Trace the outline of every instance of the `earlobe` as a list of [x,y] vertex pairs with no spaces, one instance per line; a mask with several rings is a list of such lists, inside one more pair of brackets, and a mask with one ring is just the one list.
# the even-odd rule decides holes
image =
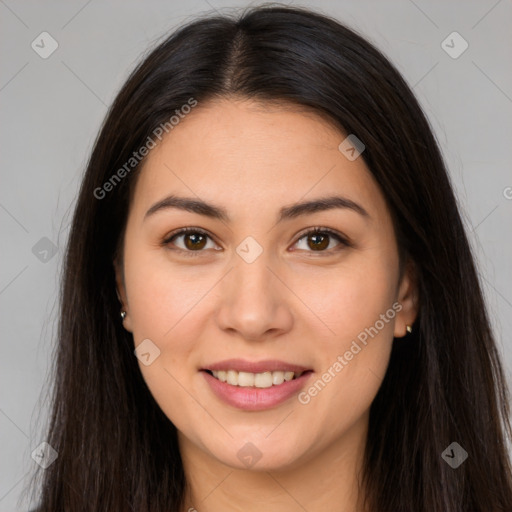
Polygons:
[[418,294],[417,275],[415,266],[412,261],[409,261],[399,286],[398,295],[398,301],[401,306],[401,310],[396,316],[394,332],[394,337],[403,337],[409,334],[413,331],[413,325],[418,313]]

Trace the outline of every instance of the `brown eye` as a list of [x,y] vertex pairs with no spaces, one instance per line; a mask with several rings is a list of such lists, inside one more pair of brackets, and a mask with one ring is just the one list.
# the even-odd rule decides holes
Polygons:
[[202,249],[206,244],[206,238],[204,235],[197,233],[191,233],[182,235],[184,238],[184,242],[186,247],[191,250]]
[[[217,249],[211,238],[207,233],[196,228],[186,228],[170,234],[163,242],[165,246],[173,246],[176,248],[170,247],[174,250],[184,253],[199,253],[204,252],[203,249],[208,248]],[[211,247],[207,247],[209,239],[213,245]]]
[[327,234],[323,234],[315,233],[308,236],[308,245],[311,249],[316,250],[321,250],[326,249],[329,245],[329,240],[330,236]]
[[[331,253],[331,250],[337,250],[350,245],[346,239],[342,235],[327,228],[316,228],[303,234],[296,243],[297,246],[302,240],[306,240],[306,247],[298,248],[310,252]],[[335,240],[339,243],[333,246],[331,244],[332,240]]]

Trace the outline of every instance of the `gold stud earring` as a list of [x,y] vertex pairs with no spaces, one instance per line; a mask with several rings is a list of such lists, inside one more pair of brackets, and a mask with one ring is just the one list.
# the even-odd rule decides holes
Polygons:
[[407,324],[406,329],[409,334],[412,333],[412,328],[409,324],[408,326]]

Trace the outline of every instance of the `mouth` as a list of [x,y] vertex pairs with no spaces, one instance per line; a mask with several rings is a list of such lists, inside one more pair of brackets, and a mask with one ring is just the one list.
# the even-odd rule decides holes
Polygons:
[[231,369],[225,362],[223,363],[215,364],[216,368],[204,368],[200,370],[213,394],[225,404],[240,410],[256,412],[275,408],[288,401],[307,385],[313,371],[298,366],[283,364],[279,362],[263,365],[262,363],[254,364],[236,363],[238,367],[242,366],[245,370],[251,369],[257,373]]
[[200,370],[214,395],[224,403],[241,410],[250,411],[261,411],[271,409],[287,402],[303,388],[307,385],[314,371],[308,367],[277,359],[270,359],[255,361],[238,358],[206,363]]
[[282,385],[283,383],[298,379],[304,374],[312,372],[312,370],[296,371],[290,371],[278,370],[270,371],[270,370],[257,373],[238,371],[232,369],[220,370],[215,370],[205,369],[204,371],[219,381],[233,386],[258,388],[263,389]]

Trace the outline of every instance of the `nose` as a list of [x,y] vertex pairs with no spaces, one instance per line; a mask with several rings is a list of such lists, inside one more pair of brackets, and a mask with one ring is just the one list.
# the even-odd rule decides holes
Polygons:
[[242,260],[236,261],[234,267],[222,281],[220,290],[221,298],[217,312],[217,321],[219,328],[243,339],[253,341],[264,340],[288,332],[293,326],[292,301],[293,294],[279,277],[275,269],[271,268],[264,252],[257,260],[251,263]]

